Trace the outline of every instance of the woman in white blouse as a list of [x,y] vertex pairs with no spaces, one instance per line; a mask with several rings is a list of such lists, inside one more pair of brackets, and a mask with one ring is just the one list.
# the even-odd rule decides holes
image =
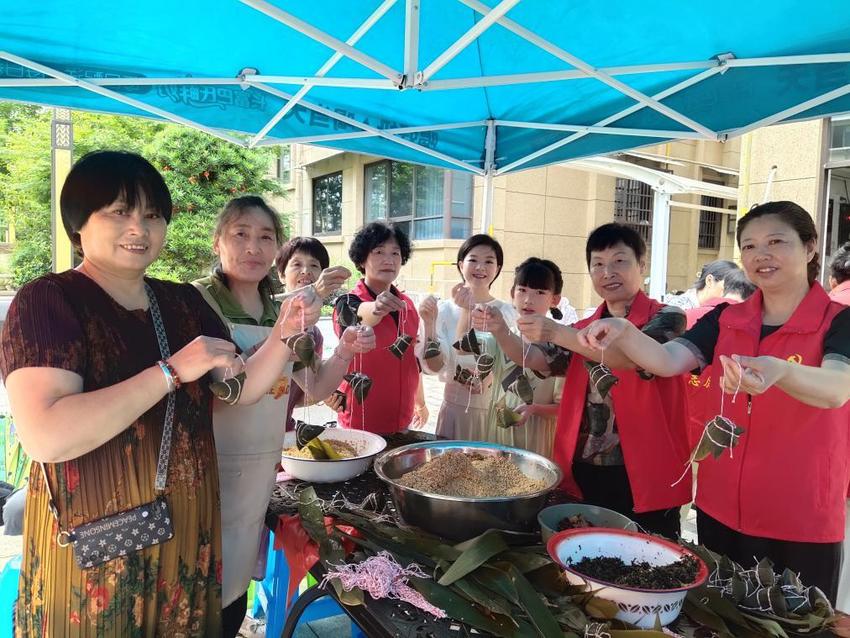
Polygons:
[[[434,297],[427,297],[420,305],[421,331],[418,351],[423,371],[428,374],[437,374],[444,383],[444,398],[438,417],[436,434],[445,438],[471,440],[486,440],[493,384],[492,363],[486,365],[488,357],[463,352],[453,346],[471,329],[471,311],[476,305],[483,304],[497,308],[510,328],[514,326],[517,314],[511,304],[497,299],[490,293],[490,288],[501,272],[504,261],[502,248],[496,240],[485,234],[477,234],[467,239],[458,251],[457,266],[463,281],[452,288],[452,299],[438,302]],[[499,351],[491,333],[479,329],[476,333],[479,354],[495,356]]]

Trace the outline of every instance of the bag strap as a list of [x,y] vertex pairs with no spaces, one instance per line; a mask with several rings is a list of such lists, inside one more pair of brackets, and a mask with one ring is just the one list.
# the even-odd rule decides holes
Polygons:
[[[166,485],[170,455],[172,435],[176,401],[175,392],[168,393],[161,444],[157,464],[157,469],[154,488],[158,497],[163,493]],[[144,285],[149,304],[149,308],[160,351],[161,359],[166,359],[171,356],[166,332],[158,304],[154,292],[146,281]],[[60,531],[57,540],[61,546],[68,545],[60,540],[63,535],[70,539],[70,533],[61,530],[58,510],[50,484],[44,463],[39,462],[49,500],[48,507],[60,526]]]
[[[155,491],[157,495],[161,495],[165,489],[169,464],[173,424],[176,400],[175,391],[168,394],[161,444],[157,464],[157,471],[155,481]],[[145,281],[145,289],[149,302],[149,307],[160,350],[161,357],[164,361],[171,356],[166,331],[155,295],[149,284]]]
[[219,304],[210,293],[206,286],[196,281],[194,281],[190,284],[196,288],[207,303],[215,312],[223,322],[229,333],[233,333],[234,323],[224,315]]

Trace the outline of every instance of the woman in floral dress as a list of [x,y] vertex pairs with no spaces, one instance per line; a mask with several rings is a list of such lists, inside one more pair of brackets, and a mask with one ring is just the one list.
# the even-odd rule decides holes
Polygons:
[[[62,223],[84,260],[77,269],[38,278],[21,289],[10,308],[0,344],[0,363],[20,441],[33,460],[24,525],[24,554],[15,619],[17,636],[88,637],[220,636],[221,630],[221,546],[217,467],[212,428],[212,395],[208,385],[227,367],[238,370],[235,348],[218,318],[193,287],[146,278],[143,274],[162,248],[172,207],[170,195],[160,175],[145,159],[129,153],[97,152],[80,159],[68,176],[61,197]],[[78,567],[73,547],[58,543],[57,534],[82,524],[153,502],[157,460],[164,427],[166,397],[173,391],[176,403],[165,495],[173,529],[172,539],[85,569]],[[257,401],[268,390],[291,353],[280,340],[270,340],[247,361],[242,403]],[[282,330],[286,334],[316,320],[320,311],[297,297]],[[145,286],[151,289],[161,312],[171,356],[162,360]],[[58,522],[49,509],[49,487],[57,508]]]

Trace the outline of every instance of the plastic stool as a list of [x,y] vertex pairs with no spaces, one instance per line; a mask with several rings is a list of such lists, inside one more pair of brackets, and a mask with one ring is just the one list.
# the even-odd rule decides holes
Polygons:
[[18,555],[11,558],[0,573],[0,638],[13,638],[14,634],[14,611],[18,595],[18,584],[22,561],[22,555]]
[[[289,579],[289,570],[283,550],[274,550],[273,532],[270,537],[268,558],[265,578],[257,584],[252,614],[254,618],[261,618],[264,613],[266,620],[266,637],[275,638],[281,635],[288,611],[285,607],[286,595]],[[346,613],[333,598],[324,597],[311,604],[302,615],[298,622],[309,622]],[[352,623],[352,638],[358,638],[364,635],[354,623]],[[290,609],[299,594],[297,590],[289,602]]]

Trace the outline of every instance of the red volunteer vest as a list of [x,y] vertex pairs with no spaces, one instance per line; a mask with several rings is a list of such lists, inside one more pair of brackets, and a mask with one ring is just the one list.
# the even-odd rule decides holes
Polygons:
[[[345,411],[337,415],[340,423],[344,428],[365,429],[378,434],[390,434],[405,429],[412,420],[414,403],[419,381],[419,371],[414,351],[414,343],[409,347],[400,360],[387,349],[398,338],[399,330],[393,316],[387,315],[373,328],[376,336],[376,349],[364,355],[356,355],[349,367],[349,372],[361,371],[372,379],[373,384],[363,405],[358,402],[345,381],[340,388],[346,393],[347,406]],[[408,309],[400,315],[401,333],[417,337],[419,325],[419,316],[411,299],[399,291],[395,291]],[[350,292],[367,303],[376,300],[361,279]],[[334,310],[334,328],[338,335],[342,332],[337,320],[337,314]]]
[[[804,404],[775,387],[751,399],[743,395],[733,404],[727,395],[724,408],[725,416],[747,430],[730,456],[726,451],[719,459],[709,459],[700,464],[696,506],[731,529],[750,535],[794,542],[840,542],[844,536],[845,504],[848,482],[848,425],[850,421],[850,402],[839,409],[821,409]],[[811,366],[820,366],[823,355],[823,339],[833,319],[845,306],[830,301],[820,284],[815,283],[788,321],[774,333],[760,341],[762,322],[762,294],[759,290],[747,300],[724,310],[720,317],[720,333],[712,366],[712,386],[708,392],[713,396],[715,411],[720,409],[719,377],[722,373],[719,355],[772,356]]]
[[[689,448],[693,449],[697,444],[707,421],[716,415],[717,407],[709,390],[712,384],[711,377],[711,366],[707,365],[700,375],[691,374],[686,385],[689,412],[688,439]],[[692,328],[698,320],[722,303],[737,303],[727,298],[712,298],[700,307],[686,310],[687,322],[687,329]]]
[[[679,506],[691,500],[691,481],[689,475],[674,487],[670,487],[684,473],[689,452],[683,425],[688,421],[684,377],[641,379],[635,370],[615,369],[615,373],[620,379],[611,392],[617,426],[636,511],[640,513]],[[575,497],[583,498],[573,476],[572,469],[586,398],[589,376],[584,364],[585,358],[574,353],[567,371],[560,407],[554,446],[555,459],[564,473],[562,488]],[[628,320],[640,329],[664,306],[639,292],[630,309]],[[579,329],[600,318],[605,307],[604,302],[592,316],[575,324]]]

